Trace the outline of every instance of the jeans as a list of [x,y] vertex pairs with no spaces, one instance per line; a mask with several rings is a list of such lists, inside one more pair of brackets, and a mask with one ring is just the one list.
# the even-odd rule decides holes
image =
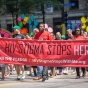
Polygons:
[[37,66],[37,76],[42,76],[43,66]]

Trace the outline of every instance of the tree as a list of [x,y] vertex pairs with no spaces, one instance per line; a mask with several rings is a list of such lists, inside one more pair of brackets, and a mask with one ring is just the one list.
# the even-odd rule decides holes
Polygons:
[[[58,1],[60,0],[1,0],[0,8],[2,8],[1,12],[0,13],[3,14],[7,14],[5,13],[10,12],[12,14],[13,24],[14,26],[14,16],[16,16],[16,18],[17,18],[19,14],[35,14],[35,12],[33,11],[37,10],[42,11],[43,17],[43,22],[45,18],[45,10],[44,12],[45,5],[49,7],[52,6],[59,8],[58,9],[63,5]],[[37,8],[37,5],[41,6],[39,7],[41,8]],[[16,23],[17,25],[17,20]]]
[[61,2],[59,1],[61,0],[43,0],[39,1],[41,0],[36,0],[36,4],[37,2],[40,6],[40,10],[39,8],[36,8],[40,11],[42,11],[43,19],[43,23],[45,23],[45,7],[56,7],[57,9],[61,9],[62,5],[63,6]]

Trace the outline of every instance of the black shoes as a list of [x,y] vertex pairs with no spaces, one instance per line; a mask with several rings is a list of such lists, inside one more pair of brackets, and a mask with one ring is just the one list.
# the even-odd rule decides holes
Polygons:
[[17,80],[20,80],[20,78],[17,78]]
[[4,81],[4,78],[1,78],[1,81]]
[[49,79],[49,76],[43,76],[42,79],[43,83],[44,81]]
[[42,81],[44,82],[46,80],[46,76],[43,76]]

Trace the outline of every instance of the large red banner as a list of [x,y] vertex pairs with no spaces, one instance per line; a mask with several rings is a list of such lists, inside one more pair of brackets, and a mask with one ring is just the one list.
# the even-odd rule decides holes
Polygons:
[[88,40],[81,40],[79,41],[80,40],[75,41],[77,40],[72,41],[74,40],[71,40],[67,41],[69,40],[53,41],[44,41],[28,40],[12,39],[0,38],[0,63],[11,64],[20,64],[36,66],[40,65],[43,66],[62,66],[60,67],[64,66],[79,67],[88,67]]

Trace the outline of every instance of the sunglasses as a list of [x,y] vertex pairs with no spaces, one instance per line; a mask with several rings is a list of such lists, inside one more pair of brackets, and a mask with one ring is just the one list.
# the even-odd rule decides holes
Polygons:
[[75,31],[79,31],[81,30],[77,30]]

